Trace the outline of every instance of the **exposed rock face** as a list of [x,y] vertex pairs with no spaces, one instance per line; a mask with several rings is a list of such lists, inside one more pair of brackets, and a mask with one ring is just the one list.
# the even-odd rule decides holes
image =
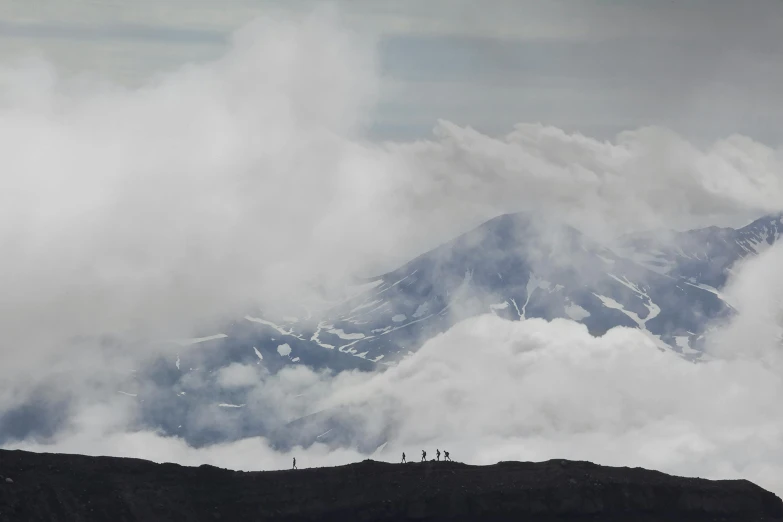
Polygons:
[[506,462],[491,466],[470,466],[459,463],[430,462],[400,465],[369,461],[342,467],[269,472],[235,472],[208,466],[194,468],[129,459],[0,451],[0,521],[217,521],[305,521],[491,520],[558,521],[648,522],[723,521],[728,522],[783,521],[783,503],[780,498],[747,481],[714,481],[680,478],[637,468],[609,468],[584,462],[552,461],[541,463]]

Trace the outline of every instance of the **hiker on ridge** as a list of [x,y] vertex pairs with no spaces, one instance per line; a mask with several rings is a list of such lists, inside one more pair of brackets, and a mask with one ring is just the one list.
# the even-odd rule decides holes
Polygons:
[[451,459],[449,455],[449,452],[444,450],[444,461],[451,461]]
[[406,463],[406,457],[404,451],[402,454],[402,458],[401,463]]
[[440,459],[441,453],[439,449],[436,449],[436,458],[439,463]]
[[421,460],[423,463],[426,459],[426,451],[422,450],[422,456]]
[[298,469],[296,463],[296,459],[294,456],[293,461],[293,468],[291,469]]

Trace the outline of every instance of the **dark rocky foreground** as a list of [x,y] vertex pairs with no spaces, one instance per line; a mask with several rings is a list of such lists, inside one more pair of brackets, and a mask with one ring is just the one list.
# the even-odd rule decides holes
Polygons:
[[652,522],[717,521],[735,522],[783,521],[783,504],[778,497],[747,481],[714,481],[680,478],[637,468],[609,468],[584,462],[552,461],[540,463],[506,462],[491,466],[470,466],[458,463],[391,464],[369,461],[341,467],[269,472],[235,472],[208,466],[195,468],[130,459],[5,451],[0,452],[0,522],[11,521],[235,521],[354,521],[439,520]]

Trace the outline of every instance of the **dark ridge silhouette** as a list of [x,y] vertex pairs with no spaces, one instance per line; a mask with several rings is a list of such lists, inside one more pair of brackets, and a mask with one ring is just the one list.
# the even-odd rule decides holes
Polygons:
[[471,466],[455,462],[392,464],[369,461],[339,467],[259,472],[236,472],[209,466],[191,467],[120,458],[0,451],[0,522],[74,521],[151,522],[202,521],[393,521],[412,520],[435,521],[494,521],[567,522],[571,521],[634,522],[746,522],[783,520],[783,501],[773,494],[745,480],[717,481],[676,477],[638,468],[613,468],[582,462],[555,460],[539,463],[505,462],[490,466]]

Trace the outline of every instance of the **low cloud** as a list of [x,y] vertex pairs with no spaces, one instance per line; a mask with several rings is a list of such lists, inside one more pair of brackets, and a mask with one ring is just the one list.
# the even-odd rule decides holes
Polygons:
[[[696,365],[658,347],[638,329],[616,328],[599,338],[590,336],[583,325],[560,319],[549,322],[537,319],[514,322],[486,315],[463,321],[445,333],[427,342],[419,352],[382,374],[346,373],[333,377],[303,368],[288,369],[257,383],[257,394],[280,404],[282,409],[296,413],[295,397],[304,390],[314,398],[307,406],[311,411],[346,405],[369,427],[391,426],[389,441],[372,458],[395,461],[403,451],[416,456],[420,449],[447,449],[457,460],[474,463],[492,463],[502,460],[584,459],[610,465],[647,467],[688,476],[750,479],[778,493],[783,493],[783,453],[778,442],[783,432],[783,417],[777,399],[783,391],[780,340],[764,334],[746,335],[738,349],[744,357],[720,358]],[[143,431],[132,433],[113,421],[124,415],[113,408],[83,411],[76,417],[71,433],[63,433],[54,445],[16,444],[24,448],[132,456],[187,463],[207,462],[240,469],[272,469],[288,467],[292,455],[305,467],[338,464],[367,458],[369,453],[319,444],[277,453],[261,437],[195,450],[180,440]],[[757,273],[751,264],[734,279],[732,286],[754,285]],[[780,246],[761,256],[759,263],[772,267],[781,253]],[[772,287],[754,294],[762,299],[779,293]],[[742,313],[728,328],[741,327],[747,319]]]
[[217,371],[217,382],[219,386],[226,388],[239,388],[252,386],[258,383],[259,379],[259,374],[255,367],[249,365],[245,365],[237,363],[233,363]]

